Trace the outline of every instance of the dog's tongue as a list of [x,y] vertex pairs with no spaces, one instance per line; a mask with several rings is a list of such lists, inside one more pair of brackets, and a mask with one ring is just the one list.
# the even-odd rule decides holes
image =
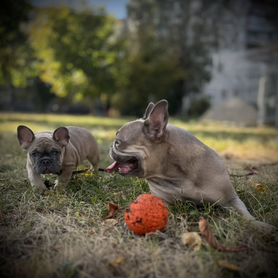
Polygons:
[[115,161],[116,162],[114,162],[104,170],[106,170],[106,172],[111,173],[115,171],[116,172],[117,172],[121,173],[126,174],[132,170],[133,170],[134,166],[134,164],[130,163],[123,163],[121,164]]

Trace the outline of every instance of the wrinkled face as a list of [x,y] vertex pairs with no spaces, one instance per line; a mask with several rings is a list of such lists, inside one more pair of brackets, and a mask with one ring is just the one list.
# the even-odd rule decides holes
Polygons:
[[55,142],[51,139],[43,137],[44,138],[36,138],[28,150],[28,154],[31,161],[33,165],[35,171],[39,174],[60,174],[61,170],[62,162],[62,148]]
[[139,119],[128,123],[123,126],[117,131],[115,139],[110,150],[110,156],[115,162],[105,170],[111,172],[116,171],[123,175],[127,175],[141,177],[146,177],[150,175],[152,170],[154,171],[158,171],[161,164],[160,161],[164,156],[165,150],[164,137],[165,139],[165,133],[168,117],[168,102],[163,100],[159,102],[155,105],[152,103],[149,104],[142,119]]
[[144,163],[150,155],[149,149],[148,148],[150,145],[143,132],[143,127],[144,123],[143,120],[135,120],[137,121],[130,122],[126,124],[118,130],[116,134],[116,138],[112,145],[110,150],[110,154],[111,158],[116,161],[111,166],[110,170],[114,170],[124,175],[130,175],[134,176],[143,177],[144,175]]
[[60,127],[55,130],[52,135],[47,132],[35,134],[33,132],[29,127],[23,125],[19,125],[17,129],[17,135],[20,146],[25,150],[27,150],[29,159],[32,164],[34,170],[39,174],[61,174],[62,163],[65,149],[65,147],[68,143],[70,138],[68,129],[65,127]]

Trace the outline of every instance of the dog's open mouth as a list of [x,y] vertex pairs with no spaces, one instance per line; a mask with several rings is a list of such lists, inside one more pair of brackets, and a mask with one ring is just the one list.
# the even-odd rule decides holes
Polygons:
[[134,157],[126,161],[114,161],[111,165],[106,168],[106,172],[110,173],[115,172],[117,172],[121,174],[126,175],[136,171],[139,167],[138,159]]

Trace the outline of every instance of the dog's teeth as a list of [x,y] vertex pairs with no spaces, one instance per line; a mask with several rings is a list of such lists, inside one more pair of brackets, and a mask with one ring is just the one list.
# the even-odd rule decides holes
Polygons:
[[111,173],[114,171],[117,171],[118,167],[118,163],[116,161],[114,162],[109,166],[105,169],[106,172]]

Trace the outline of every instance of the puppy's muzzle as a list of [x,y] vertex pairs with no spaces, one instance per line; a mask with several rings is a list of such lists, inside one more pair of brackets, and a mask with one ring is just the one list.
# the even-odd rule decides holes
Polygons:
[[110,149],[110,157],[115,161],[108,167],[107,167],[106,171],[111,172],[117,172],[123,175],[133,175],[138,176],[141,171],[140,162],[140,161],[139,157],[134,154],[127,153],[118,150],[118,146],[117,141],[115,141]]

